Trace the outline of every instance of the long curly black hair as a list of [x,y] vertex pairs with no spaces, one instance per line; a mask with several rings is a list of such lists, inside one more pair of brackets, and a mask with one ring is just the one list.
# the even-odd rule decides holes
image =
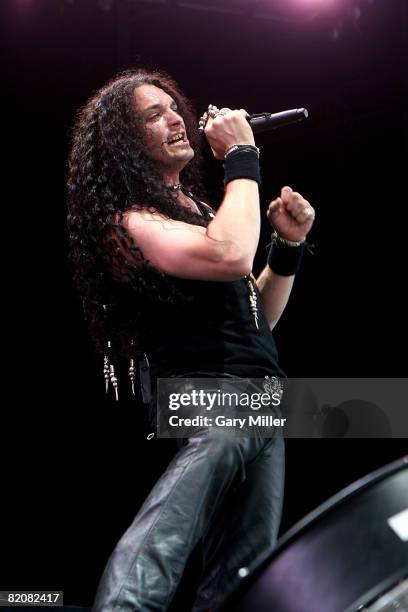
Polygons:
[[[165,300],[177,300],[177,293],[168,278],[150,265],[121,223],[123,213],[134,207],[157,211],[168,217],[201,225],[208,224],[202,217],[179,204],[174,194],[165,186],[152,161],[145,152],[143,124],[135,108],[134,89],[145,84],[155,85],[173,97],[185,124],[188,138],[195,153],[194,159],[185,167],[180,176],[183,185],[202,198],[200,138],[197,131],[197,121],[191,106],[171,77],[164,73],[138,69],[122,73],[95,93],[79,112],[73,131],[67,180],[68,194],[68,238],[74,279],[82,301],[85,317],[98,353],[104,353],[108,337],[121,355],[128,356],[131,351],[142,352],[143,301],[148,293],[150,299]],[[115,281],[115,272],[120,269],[120,282]]]

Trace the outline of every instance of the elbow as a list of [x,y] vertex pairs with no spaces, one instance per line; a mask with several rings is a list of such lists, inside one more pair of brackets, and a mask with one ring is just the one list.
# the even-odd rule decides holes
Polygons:
[[246,257],[241,258],[234,258],[226,260],[225,263],[227,269],[233,280],[237,280],[244,277],[248,275],[252,272],[253,264],[252,258]]
[[229,263],[231,270],[233,270],[238,279],[249,275],[252,271],[255,252],[251,252],[245,248],[245,250],[240,248],[239,245],[235,245],[235,247],[232,251],[231,250],[226,258]]
[[254,253],[243,252],[243,251],[238,244],[231,242],[224,242],[221,246],[217,245],[218,247],[215,252],[213,250],[213,262],[221,273],[222,277],[226,280],[238,280],[248,275],[252,272]]
[[231,272],[237,280],[251,274],[253,267],[253,262],[255,255],[255,251],[253,253],[246,249],[242,249],[241,245],[234,243],[236,244],[230,244],[225,254],[225,263]]
[[247,276],[252,273],[253,265],[253,261],[248,259],[240,263],[237,267],[237,272],[239,276],[239,278]]

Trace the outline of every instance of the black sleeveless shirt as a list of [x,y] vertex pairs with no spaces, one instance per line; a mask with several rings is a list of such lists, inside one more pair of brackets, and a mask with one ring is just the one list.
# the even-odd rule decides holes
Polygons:
[[[194,372],[210,372],[225,373],[241,377],[285,376],[278,364],[277,349],[262,306],[260,296],[256,286],[258,319],[257,327],[250,307],[248,279],[244,278],[230,282],[191,280],[167,276],[174,286],[185,298],[182,304],[158,302],[152,307],[145,311],[146,323],[144,338],[144,346],[154,373],[158,377],[166,377]],[[194,198],[189,192],[188,197],[194,200],[204,217],[214,217],[212,209]]]

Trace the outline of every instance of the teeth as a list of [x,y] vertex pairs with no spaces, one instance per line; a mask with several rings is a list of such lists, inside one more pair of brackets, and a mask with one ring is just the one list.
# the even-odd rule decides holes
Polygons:
[[168,141],[169,144],[172,144],[178,141],[183,139],[183,135],[181,132],[170,139]]

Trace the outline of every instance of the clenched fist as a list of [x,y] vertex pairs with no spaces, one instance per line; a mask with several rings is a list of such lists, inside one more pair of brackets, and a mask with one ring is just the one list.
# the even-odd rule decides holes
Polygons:
[[245,109],[233,110],[226,108],[222,108],[214,118],[209,117],[204,131],[206,138],[212,149],[215,158],[219,160],[224,159],[226,150],[231,146],[237,144],[255,144],[253,132],[246,118],[249,115]]
[[279,235],[283,238],[292,241],[298,242],[302,241],[310,230],[313,224],[315,216],[315,211],[308,201],[304,199],[300,193],[293,191],[290,187],[286,186],[282,188],[280,197],[270,202],[267,212],[267,217],[270,223]]

